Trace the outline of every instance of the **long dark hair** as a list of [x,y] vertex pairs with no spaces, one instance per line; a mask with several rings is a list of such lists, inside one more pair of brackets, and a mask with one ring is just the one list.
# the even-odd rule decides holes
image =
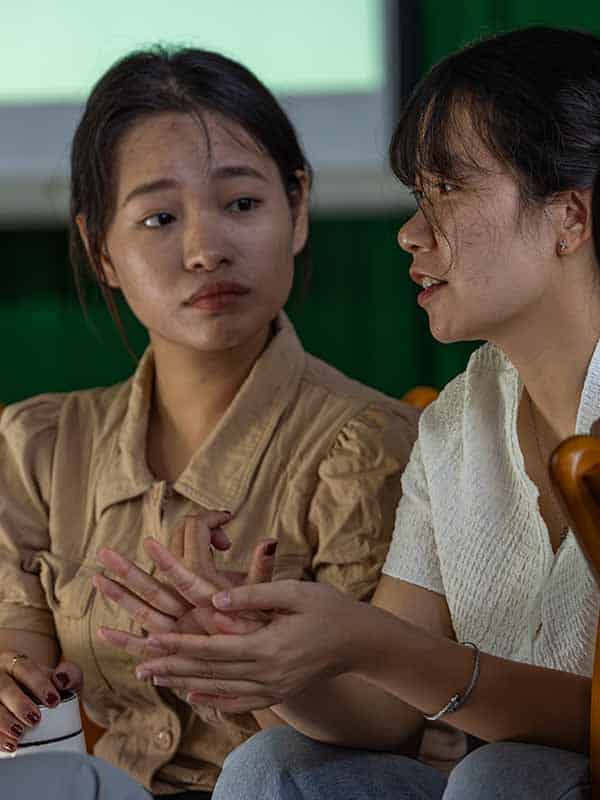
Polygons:
[[[390,160],[395,173],[406,185],[415,185],[420,175],[427,173],[458,183],[472,170],[479,167],[469,153],[455,145],[464,138],[465,119],[469,122],[489,152],[511,172],[518,184],[522,206],[545,203],[557,193],[569,189],[591,189],[600,170],[600,39],[590,33],[544,27],[531,27],[484,39],[444,59],[430,71],[416,88],[403,113],[390,144]],[[600,235],[600,190],[598,186],[594,205],[595,233]],[[600,257],[600,237],[595,235],[596,254]]]
[[[195,115],[202,121],[202,113],[215,112],[238,124],[275,161],[292,208],[298,196],[299,183],[295,173],[300,169],[311,177],[311,168],[303,152],[292,124],[271,92],[247,69],[238,63],[217,53],[198,49],[168,49],[158,46],[149,50],[133,52],[112,66],[94,87],[74,136],[71,153],[71,208],[70,251],[79,295],[85,305],[83,270],[87,266],[95,278],[119,330],[123,330],[114,296],[105,279],[102,262],[107,230],[114,212],[115,192],[115,164],[118,146],[125,133],[142,118],[161,112],[181,112]],[[85,218],[88,242],[86,248],[76,224],[79,215]]]

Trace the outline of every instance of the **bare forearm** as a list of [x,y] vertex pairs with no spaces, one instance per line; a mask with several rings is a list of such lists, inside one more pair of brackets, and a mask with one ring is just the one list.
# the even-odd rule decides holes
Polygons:
[[[467,703],[456,712],[443,718],[450,724],[487,741],[507,740],[532,742],[587,753],[591,683],[587,678],[481,654],[479,680]],[[473,668],[473,651],[448,639],[432,635],[389,614],[373,609],[381,618],[361,627],[362,639],[356,665],[358,675],[398,697],[424,713],[434,713],[443,707],[452,695],[466,687]]]
[[274,707],[274,711],[291,725],[306,735],[325,742],[351,747],[377,749],[393,752],[414,752],[420,740],[422,729],[422,716],[399,700],[378,688],[353,675],[344,675],[312,686],[286,703]]

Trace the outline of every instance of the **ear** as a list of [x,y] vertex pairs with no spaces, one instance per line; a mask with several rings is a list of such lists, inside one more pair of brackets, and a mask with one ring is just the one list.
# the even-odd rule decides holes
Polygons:
[[[97,277],[102,282],[106,284],[111,288],[120,288],[120,283],[116,272],[105,246],[103,246],[103,250],[101,255],[100,272]],[[86,221],[84,216],[80,214],[75,219],[78,230],[85,247],[90,264],[94,265],[94,260],[90,254],[89,240]]]
[[309,219],[310,177],[304,170],[296,170],[294,174],[297,180],[297,186],[294,190],[290,198],[294,225],[293,246],[293,251],[294,255],[299,254],[305,246],[308,237]]
[[577,189],[562,193],[557,199],[557,208],[558,240],[563,240],[567,243],[564,249],[564,255],[572,254],[592,239],[592,189]]

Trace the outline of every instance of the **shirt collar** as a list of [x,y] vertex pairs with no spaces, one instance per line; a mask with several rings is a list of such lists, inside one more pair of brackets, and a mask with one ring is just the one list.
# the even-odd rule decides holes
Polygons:
[[[205,508],[236,511],[245,499],[253,476],[280,418],[295,397],[305,365],[306,355],[288,318],[282,312],[275,322],[275,334],[257,361],[229,407],[210,436],[194,455],[186,468],[173,485],[176,491]],[[129,382],[130,392],[121,428],[97,489],[98,513],[111,505],[144,494],[156,481],[146,464],[146,440],[154,371],[153,352],[148,348]]]

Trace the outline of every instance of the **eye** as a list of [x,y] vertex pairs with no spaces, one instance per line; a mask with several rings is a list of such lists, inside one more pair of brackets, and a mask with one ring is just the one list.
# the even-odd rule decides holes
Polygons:
[[260,201],[254,198],[248,197],[241,197],[229,204],[228,208],[235,213],[245,213],[250,211],[254,209],[259,205]]
[[152,215],[146,218],[142,221],[143,225],[150,228],[154,228],[163,227],[173,222],[175,218],[167,212],[160,212],[160,213]]

